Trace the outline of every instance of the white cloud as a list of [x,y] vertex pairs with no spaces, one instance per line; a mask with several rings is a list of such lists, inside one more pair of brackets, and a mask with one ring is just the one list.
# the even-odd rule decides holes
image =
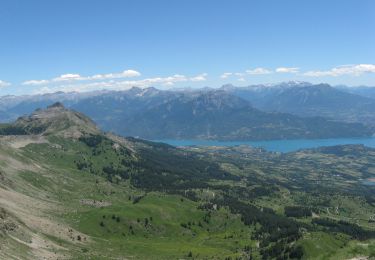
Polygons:
[[4,81],[0,80],[0,88],[10,86],[11,84],[11,83]]
[[94,80],[109,79],[124,78],[137,77],[141,76],[141,73],[137,71],[133,70],[126,70],[120,73],[101,74],[94,75],[87,78]]
[[33,85],[31,86],[38,85],[44,85],[49,83],[49,81],[47,80],[30,80],[23,82],[22,85]]
[[244,72],[227,72],[223,73],[220,77],[222,79],[226,79],[231,76],[233,76],[237,77],[237,80],[240,81],[246,81],[245,76],[248,75],[260,75],[271,74],[272,72],[273,71],[264,68],[258,67],[258,68],[247,70]]
[[269,70],[264,68],[259,67],[251,70],[246,70],[246,73],[252,75],[261,75],[270,74],[273,72]]
[[80,75],[81,74],[74,74],[72,73],[64,74],[49,80],[44,79],[42,80],[29,80],[22,83],[24,85],[44,85],[50,83],[62,82],[83,81],[97,81],[102,80],[115,79],[128,78],[141,76],[141,73],[137,71],[133,70],[126,70],[124,71],[119,73],[99,74],[94,75],[85,77]]
[[190,80],[194,82],[205,81],[208,79],[206,78],[208,75],[207,73],[203,73],[194,77],[190,78]]
[[81,75],[77,74],[64,74],[57,77],[52,80],[53,81],[57,82],[60,81],[69,81],[78,80],[82,80],[84,79]]
[[164,86],[174,86],[174,83],[172,82],[168,82],[164,83]]
[[52,84],[47,87],[45,86],[35,91],[35,93],[41,94],[42,93],[49,93],[58,91],[69,92],[75,91],[76,92],[83,92],[103,89],[114,90],[124,90],[128,89],[132,87],[139,87],[144,88],[157,85],[162,86],[168,87],[173,86],[177,83],[184,82],[197,82],[201,81],[206,80],[207,73],[203,73],[193,77],[188,77],[184,75],[176,74],[171,76],[165,77],[158,77],[148,78],[136,80],[104,80],[92,82],[79,81],[79,82],[66,81],[59,82],[62,84]]
[[279,73],[297,73],[299,72],[299,68],[297,67],[280,67],[276,69],[276,72]]
[[185,82],[190,80],[185,76],[179,74],[175,74],[175,75],[167,77],[162,77],[148,78],[140,80],[132,81],[124,81],[116,82],[120,84],[118,85],[130,86],[147,87],[155,84],[159,84],[169,86],[171,86],[179,82]]
[[223,73],[220,77],[221,79],[225,79],[232,75],[234,73],[228,72]]
[[306,76],[315,77],[331,76],[335,77],[344,75],[359,76],[366,73],[375,73],[375,65],[373,64],[358,64],[356,65],[345,65],[337,67],[335,67],[329,70],[323,71],[309,71],[303,74]]

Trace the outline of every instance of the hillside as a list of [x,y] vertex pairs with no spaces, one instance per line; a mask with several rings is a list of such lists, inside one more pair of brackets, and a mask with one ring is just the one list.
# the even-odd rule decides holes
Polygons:
[[[87,117],[56,104],[22,119],[14,124],[25,129],[44,129],[37,133],[3,134],[0,139],[0,258],[42,259],[116,259],[121,258],[146,259],[174,259],[179,258],[212,259],[274,259],[281,256],[287,259],[313,258],[328,259],[348,259],[360,256],[371,256],[375,255],[374,196],[374,186],[366,185],[375,175],[375,150],[360,146],[340,146],[301,151],[287,154],[277,154],[247,147],[222,148],[218,147],[180,149],[164,144],[105,134],[93,127]],[[216,103],[213,108],[223,108],[222,104]]]

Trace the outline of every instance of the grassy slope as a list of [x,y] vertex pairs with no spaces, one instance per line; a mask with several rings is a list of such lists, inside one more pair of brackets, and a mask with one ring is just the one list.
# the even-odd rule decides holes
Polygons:
[[[142,259],[173,259],[186,257],[191,250],[193,256],[221,258],[228,256],[238,256],[240,249],[247,245],[255,245],[249,238],[249,228],[242,224],[239,216],[234,215],[223,209],[212,214],[209,223],[203,222],[206,212],[197,209],[198,203],[185,199],[180,196],[163,194],[157,192],[145,193],[131,187],[127,181],[118,185],[110,183],[100,176],[93,176],[90,172],[77,170],[74,162],[77,157],[77,153],[82,154],[88,153],[89,148],[80,142],[71,142],[60,138],[52,140],[60,146],[48,144],[31,144],[22,149],[21,155],[40,163],[43,168],[40,172],[22,170],[10,178],[19,184],[14,190],[38,199],[42,201],[47,197],[55,203],[56,207],[43,213],[81,233],[81,241],[77,241],[79,235],[72,235],[69,241],[45,234],[44,238],[55,242],[70,251],[60,250],[55,250],[62,255],[85,259],[89,256],[95,258],[116,258],[124,255]],[[115,162],[119,158],[106,146],[102,157],[94,158],[95,168],[99,169],[110,162]],[[96,201],[103,201],[112,205],[104,207],[97,207],[80,203],[82,199]],[[135,198],[142,195],[146,196],[134,205]],[[180,226],[187,223],[187,228]],[[147,217],[148,225],[144,224]],[[225,238],[232,235],[231,239]],[[99,225],[102,221],[104,226]]]

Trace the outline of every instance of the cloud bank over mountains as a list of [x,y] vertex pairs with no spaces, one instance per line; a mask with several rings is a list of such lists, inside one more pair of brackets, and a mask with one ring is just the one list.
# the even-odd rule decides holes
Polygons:
[[354,65],[344,65],[331,68],[327,70],[310,70],[302,73],[300,67],[278,67],[274,69],[270,69],[262,67],[258,67],[246,70],[245,72],[225,72],[221,74],[220,79],[228,79],[232,77],[236,77],[238,81],[246,81],[246,77],[253,76],[259,76],[273,74],[289,74],[306,78],[322,78],[333,77],[346,76],[359,77],[365,74],[375,74],[375,64],[358,64]]
[[141,76],[140,72],[133,70],[127,70],[121,73],[102,74],[86,77],[76,74],[65,74],[49,80],[32,80],[23,82],[23,85],[39,86],[35,92],[36,93],[46,93],[58,91],[71,92],[69,91],[83,92],[101,89],[118,90],[124,90],[133,87],[147,87],[156,85],[168,88],[175,85],[176,83],[187,82],[197,82],[206,81],[208,74],[204,73],[191,77],[183,75],[177,74],[165,77],[154,77],[139,79],[130,79],[122,80],[125,78],[137,78]]
[[[189,76],[181,74],[175,74],[168,76],[142,77],[142,73],[134,69],[128,69],[121,72],[95,74],[86,76],[76,73],[68,73],[48,79],[32,79],[24,81],[17,86],[22,88],[31,87],[33,93],[44,93],[60,91],[66,92],[71,91],[83,92],[102,89],[117,90],[124,90],[134,86],[139,87],[144,87],[155,86],[165,88],[172,87],[178,84],[187,86],[201,82],[212,81],[223,83],[227,83],[233,81],[244,82],[252,82],[253,79],[259,77],[267,81],[268,78],[272,79],[276,75],[284,75],[292,78],[297,77],[306,81],[310,78],[320,79],[329,81],[329,78],[335,78],[343,76],[350,77],[360,77],[366,74],[375,74],[375,64],[355,64],[353,65],[344,65],[331,68],[324,70],[310,70],[304,71],[299,67],[292,67],[284,66],[273,68],[259,67],[255,67],[239,72],[225,72],[219,75],[209,77],[208,73],[202,73],[195,75]],[[11,88],[16,85],[4,80],[0,80],[0,89]]]

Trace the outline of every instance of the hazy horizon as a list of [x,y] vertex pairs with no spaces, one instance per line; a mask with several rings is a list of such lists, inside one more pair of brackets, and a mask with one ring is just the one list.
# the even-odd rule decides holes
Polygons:
[[263,87],[267,88],[271,87],[277,87],[278,85],[290,83],[302,83],[311,84],[311,86],[322,85],[328,85],[335,88],[347,88],[351,89],[362,88],[375,88],[375,86],[365,85],[359,85],[353,86],[341,84],[335,85],[331,85],[328,83],[323,82],[313,83],[305,81],[280,81],[282,82],[269,83],[247,84],[243,85],[239,84],[234,84],[229,82],[218,86],[207,86],[205,85],[193,87],[191,86],[173,86],[168,88],[161,86],[152,86],[154,85],[146,86],[127,86],[123,88],[115,89],[110,88],[94,89],[87,89],[89,90],[82,89],[68,90],[60,89],[62,90],[55,89],[38,91],[30,93],[12,93],[0,95],[0,98],[8,96],[16,96],[14,97],[23,96],[29,96],[46,95],[58,93],[63,93],[67,94],[72,93],[82,94],[89,93],[102,92],[121,91],[125,91],[129,90],[133,88],[138,88],[142,89],[153,88],[163,91],[185,91],[183,90],[192,91],[197,91],[205,89],[210,89],[214,90],[219,89],[225,86],[232,86],[237,88],[258,87]]

